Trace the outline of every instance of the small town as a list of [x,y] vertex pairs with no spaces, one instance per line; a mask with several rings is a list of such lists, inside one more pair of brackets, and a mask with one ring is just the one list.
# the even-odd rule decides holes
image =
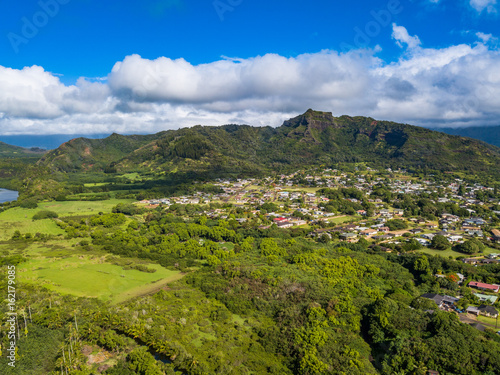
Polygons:
[[[138,205],[152,209],[175,209],[181,205],[198,207],[191,211],[195,215],[204,215],[211,219],[234,220],[241,225],[252,225],[263,231],[271,228],[300,230],[310,238],[321,242],[356,243],[363,240],[375,252],[400,254],[404,252],[419,252],[435,255],[444,254],[468,265],[481,267],[500,263],[500,207],[495,188],[476,184],[468,184],[460,179],[443,181],[416,180],[403,171],[377,171],[369,168],[365,173],[343,173],[337,170],[329,169],[295,173],[262,179],[217,180],[214,184],[223,191],[217,194],[196,193],[192,195],[140,201]],[[467,279],[459,272],[435,275],[438,279],[453,281],[458,286],[467,286],[475,291],[472,295],[477,305],[464,306],[459,295],[453,297],[434,293],[426,293],[421,297],[435,302],[439,309],[460,314],[460,320],[484,331],[485,327],[476,318],[482,316],[492,319],[498,319],[498,294],[500,286]],[[415,216],[413,206],[423,202],[429,202]],[[480,250],[468,250],[472,240],[479,245]],[[343,191],[344,197],[330,195],[334,191]],[[442,210],[425,210],[441,206]],[[385,175],[375,178],[373,174]]]

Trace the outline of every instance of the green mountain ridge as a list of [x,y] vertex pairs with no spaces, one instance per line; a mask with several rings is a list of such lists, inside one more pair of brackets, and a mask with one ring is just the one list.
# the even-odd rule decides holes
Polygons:
[[254,127],[246,125],[198,126],[176,130],[170,130],[147,136],[124,136],[116,134],[104,139],[95,140],[80,138],[69,141],[44,156],[38,163],[54,170],[69,172],[84,170],[110,170],[114,171],[147,170],[203,174],[208,173],[212,176],[232,174],[255,175],[274,171],[278,172],[309,165],[361,162],[383,167],[422,168],[445,171],[459,171],[500,175],[500,148],[473,139],[450,135],[415,126],[387,121],[378,121],[372,118],[343,116],[335,118],[332,113],[309,110],[303,114],[286,121],[279,127]]
[[31,148],[29,149],[17,146],[11,145],[0,141],[0,157],[27,157],[41,155],[47,151],[39,148]]

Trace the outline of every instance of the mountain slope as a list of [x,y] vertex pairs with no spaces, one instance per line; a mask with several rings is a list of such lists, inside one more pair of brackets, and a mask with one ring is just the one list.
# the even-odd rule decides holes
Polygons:
[[33,157],[40,156],[47,151],[41,149],[35,148],[29,149],[17,146],[11,145],[0,141],[0,157]]
[[110,166],[119,170],[151,170],[215,175],[234,174],[251,175],[300,167],[308,165],[331,164],[342,162],[368,162],[376,166],[416,168],[426,168],[447,171],[485,172],[499,176],[500,149],[482,142],[467,138],[448,135],[419,127],[363,117],[333,117],[331,113],[309,110],[304,114],[286,121],[278,128],[237,125],[228,125],[217,127],[198,126],[164,132],[138,139],[132,139],[128,136],[113,135],[103,140],[74,140],[65,144],[45,157],[41,162],[55,169],[68,171],[82,169],[102,169]]
[[151,135],[131,135],[125,136],[114,133],[108,137],[103,139],[76,138],[64,143],[56,149],[49,152],[40,159],[39,164],[46,165],[58,170],[67,172],[81,170],[102,170],[109,166],[112,162],[119,160],[144,145],[160,137],[162,133]]

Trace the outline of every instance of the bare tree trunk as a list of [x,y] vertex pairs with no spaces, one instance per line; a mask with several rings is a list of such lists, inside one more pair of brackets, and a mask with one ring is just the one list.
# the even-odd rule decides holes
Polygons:
[[23,311],[23,315],[25,326],[25,333],[27,328],[27,323],[25,314]]

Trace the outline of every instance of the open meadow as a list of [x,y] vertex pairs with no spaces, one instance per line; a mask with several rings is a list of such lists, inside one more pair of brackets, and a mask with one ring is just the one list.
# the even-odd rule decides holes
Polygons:
[[438,250],[425,247],[419,250],[416,250],[417,253],[424,253],[430,255],[434,255],[432,256],[438,255],[442,257],[450,257],[454,258],[463,257],[470,257],[485,256],[492,253],[496,253],[499,251],[492,248],[486,247],[482,253],[468,255],[452,250],[452,247],[445,250]]
[[20,281],[45,286],[50,289],[63,294],[71,294],[75,296],[97,298],[116,303],[137,296],[158,290],[169,282],[180,279],[183,275],[178,271],[168,270],[157,264],[148,264],[147,267],[157,271],[152,273],[131,269],[125,270],[121,266],[107,263],[104,257],[97,257],[82,255],[60,258],[36,258],[22,264],[18,268]]
[[[102,212],[108,213],[117,203],[128,203],[132,200],[114,200],[84,202],[78,201],[48,202],[40,203],[36,209],[16,207],[0,213],[0,252],[4,255],[21,255],[29,260],[18,265],[19,281],[45,286],[50,289],[61,293],[84,297],[97,298],[115,303],[122,302],[133,297],[153,292],[163,287],[168,283],[182,278],[183,274],[179,271],[171,271],[157,264],[153,264],[137,259],[128,259],[125,268],[123,260],[115,258],[104,252],[84,249],[77,244],[82,240],[78,238],[68,239],[64,237],[65,233],[53,219],[32,220],[33,215],[42,210],[55,211],[60,217],[93,215]],[[23,234],[28,233],[34,234],[39,233],[57,236],[49,241],[8,241],[17,229]],[[155,272],[145,272],[132,268],[138,264]]]
[[123,199],[111,199],[103,201],[77,201],[45,202],[39,203],[37,208],[31,209],[16,207],[12,208],[0,213],[0,241],[4,241],[10,239],[15,231],[18,230],[22,233],[30,233],[32,234],[41,233],[53,235],[63,235],[64,231],[58,227],[52,219],[32,220],[33,215],[42,210],[48,210],[56,212],[59,217],[89,215],[94,215],[100,212],[111,212],[111,209],[119,203],[129,203],[133,200]]

